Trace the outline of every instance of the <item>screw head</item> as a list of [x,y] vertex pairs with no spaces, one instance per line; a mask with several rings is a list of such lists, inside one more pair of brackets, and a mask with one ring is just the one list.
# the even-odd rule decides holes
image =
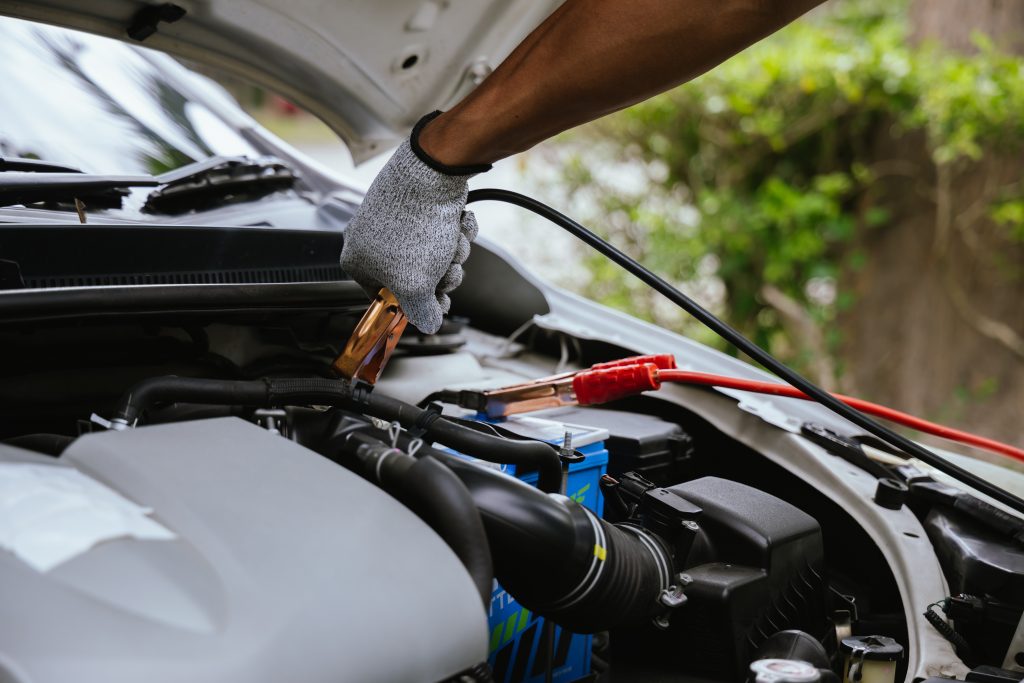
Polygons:
[[475,85],[479,85],[481,83],[492,73],[493,69],[486,61],[480,60],[471,64],[468,70],[468,74],[472,83]]
[[665,590],[660,594],[659,599],[660,603],[668,608],[673,609],[685,604],[687,598],[682,592],[681,587],[676,586],[672,586]]

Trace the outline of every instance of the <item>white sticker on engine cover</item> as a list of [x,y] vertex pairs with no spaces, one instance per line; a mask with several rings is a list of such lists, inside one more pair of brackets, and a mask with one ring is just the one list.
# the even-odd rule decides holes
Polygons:
[[10,551],[38,571],[45,572],[88,550],[99,542],[122,537],[150,540],[170,540],[176,537],[174,533],[147,516],[152,510],[133,503],[115,491],[75,469],[69,467],[23,463],[0,463],[0,547]]

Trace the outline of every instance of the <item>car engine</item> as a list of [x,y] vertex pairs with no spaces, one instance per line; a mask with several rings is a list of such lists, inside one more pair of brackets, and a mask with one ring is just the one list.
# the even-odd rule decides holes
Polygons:
[[[376,388],[335,379],[329,365],[365,307],[333,302],[300,306],[118,311],[116,315],[30,317],[0,330],[7,353],[0,369],[0,510],[0,586],[0,681],[428,681],[746,681],[837,681],[853,672],[895,682],[907,676],[908,621],[894,571],[869,533],[829,496],[686,408],[641,395],[601,405],[549,409],[497,419],[430,400],[443,389],[511,385],[549,374],[565,341],[552,333],[521,342],[453,319],[436,336],[404,338]],[[554,368],[563,371],[620,359],[628,350],[575,339],[576,359]],[[954,529],[934,512],[928,521],[955,564]]]

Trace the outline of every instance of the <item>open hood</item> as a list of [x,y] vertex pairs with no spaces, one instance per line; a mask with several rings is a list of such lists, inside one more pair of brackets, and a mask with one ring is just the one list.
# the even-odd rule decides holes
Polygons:
[[429,111],[450,107],[492,71],[524,36],[555,8],[561,0],[181,0],[162,4],[131,0],[0,0],[1,14],[97,33],[169,53],[221,70],[275,92],[318,116],[347,142],[357,162],[372,156],[406,135],[418,118]]

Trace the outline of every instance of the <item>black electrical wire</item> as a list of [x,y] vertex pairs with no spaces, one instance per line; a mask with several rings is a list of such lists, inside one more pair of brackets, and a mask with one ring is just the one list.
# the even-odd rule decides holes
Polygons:
[[969,644],[964,637],[959,634],[953,627],[946,622],[940,614],[934,610],[935,604],[929,606],[923,615],[928,622],[945,638],[953,645],[957,654],[965,664],[972,665],[974,661],[973,653]]
[[518,193],[499,189],[477,189],[469,192],[467,204],[479,201],[500,201],[526,209],[548,220],[576,237],[617,264],[660,293],[731,344],[782,379],[839,415],[908,455],[916,458],[965,483],[1020,512],[1024,512],[1024,500],[959,467],[843,403],[778,360],[663,279],[577,222],[543,203]]

